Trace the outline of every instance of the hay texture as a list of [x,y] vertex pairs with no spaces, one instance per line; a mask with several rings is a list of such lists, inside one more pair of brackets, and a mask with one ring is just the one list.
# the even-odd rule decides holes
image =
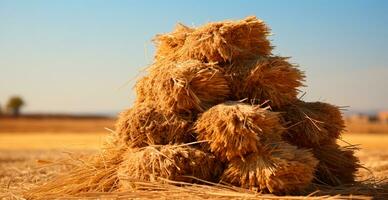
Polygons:
[[222,165],[216,158],[216,157],[210,154],[188,146],[166,145],[162,146],[150,146],[139,149],[131,149],[126,152],[123,161],[118,170],[119,183],[121,190],[133,189],[132,183],[138,181],[146,181],[155,182],[160,181],[160,178],[177,181],[192,182],[197,179],[209,181],[217,181],[217,178],[222,171]]
[[156,64],[150,68],[150,72],[149,75],[143,78],[136,84],[137,98],[138,103],[146,102],[156,104],[160,109],[176,113],[196,113],[204,111],[210,107],[226,100],[230,94],[229,86],[224,74],[224,70],[216,65],[214,64],[205,64],[195,60],[186,60],[188,61],[179,62]]
[[262,148],[257,152],[249,154],[244,159],[238,158],[232,160],[222,176],[222,180],[235,185],[252,189],[257,189],[262,192],[268,192],[277,194],[292,193],[299,192],[304,189],[310,184],[314,177],[315,166],[319,163],[314,157],[312,153],[307,150],[299,149],[295,146],[282,142],[280,143],[268,144]]
[[283,136],[287,141],[300,147],[304,147],[311,148],[322,145],[335,143],[335,142],[340,136],[345,127],[343,118],[339,108],[330,104],[319,102],[307,102],[299,101],[289,106],[285,107],[283,114],[283,117],[288,126],[287,130]]
[[[171,184],[177,187],[182,185],[182,191],[191,191],[185,188],[189,183],[191,188],[206,188],[205,184],[195,186],[193,182],[211,184],[220,180],[225,184],[234,185],[220,187],[241,191],[246,188],[263,193],[286,194],[298,193],[311,186],[313,180],[328,185],[335,185],[352,182],[356,172],[360,165],[352,150],[340,147],[335,143],[344,128],[344,122],[338,107],[320,102],[303,102],[297,98],[299,87],[303,86],[304,74],[297,66],[289,62],[287,58],[271,55],[272,47],[268,39],[269,29],[263,22],[255,17],[249,17],[241,20],[210,23],[200,27],[189,27],[179,24],[173,32],[156,36],[156,53],[154,61],[147,70],[147,74],[138,80],[135,86],[137,98],[133,106],[119,115],[111,148],[83,162],[84,166],[78,164],[73,170],[44,185],[31,190],[27,195],[40,199],[46,198],[49,194],[78,195],[83,192],[127,192],[133,194],[137,193],[154,194],[156,188],[172,188]],[[196,194],[205,194],[202,189]]]
[[52,180],[42,185],[31,189],[24,194],[26,199],[55,199],[59,197],[63,197],[76,196],[81,193],[94,192],[110,192],[118,190],[118,181],[117,170],[122,161],[123,149],[115,145],[110,144],[101,152],[88,158],[79,158],[77,157],[64,161],[63,165],[73,166],[71,171],[59,175]]
[[247,98],[254,101],[261,103],[268,101],[272,108],[278,108],[282,106],[288,105],[296,101],[299,92],[298,88],[302,86],[305,77],[303,72],[296,66],[288,62],[286,57],[271,56],[269,57],[259,57],[249,60],[238,61],[226,66],[226,72],[231,83],[231,90],[236,100]]
[[120,114],[116,123],[116,132],[119,136],[119,140],[130,147],[144,147],[150,145],[181,144],[194,141],[195,137],[192,130],[193,122],[189,119],[185,119],[181,117],[158,109],[154,105],[144,103],[143,104],[139,104],[132,108],[125,111]]
[[354,155],[355,147],[352,146],[342,147],[336,144],[329,144],[320,146],[313,149],[314,156],[319,160],[319,164],[317,167],[316,176],[315,178],[317,183],[334,186],[351,183],[355,182],[355,177],[358,169],[362,167],[359,162],[359,159]]
[[195,127],[198,139],[207,141],[205,147],[218,156],[222,161],[231,160],[236,157],[242,157],[246,154],[250,153],[257,152],[260,145],[267,140],[279,140],[283,129],[279,121],[278,114],[274,112],[270,112],[267,108],[263,108],[239,102],[227,102],[213,107],[202,114],[196,122]]
[[269,29],[264,22],[252,16],[241,20],[210,23],[198,28],[190,28],[182,26],[179,26],[171,33],[159,35],[155,38],[157,49],[155,58],[158,60],[166,59],[175,60],[197,59],[203,62],[227,62],[252,58],[258,55],[266,56],[271,54],[272,47],[267,37],[270,33]]

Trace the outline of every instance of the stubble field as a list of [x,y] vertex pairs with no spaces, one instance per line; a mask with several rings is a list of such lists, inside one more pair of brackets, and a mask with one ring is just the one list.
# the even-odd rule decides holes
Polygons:
[[[103,127],[111,128],[113,121],[112,119],[93,123],[87,120],[82,122],[78,120],[72,121],[66,121],[72,126],[62,126],[60,131],[56,130],[51,131],[35,129],[34,131],[10,131],[10,128],[4,129],[0,129],[0,199],[22,199],[22,193],[35,185],[49,180],[58,173],[66,171],[70,166],[60,164],[62,159],[72,159],[80,155],[88,155],[97,152],[110,132]],[[382,133],[377,134],[363,133],[345,133],[340,143],[344,145],[352,144],[357,145],[360,149],[357,154],[365,168],[360,170],[358,174],[358,181],[363,183],[336,191],[333,187],[330,190],[321,192],[322,195],[329,194],[332,196],[325,196],[321,197],[334,199],[339,198],[365,198],[357,195],[373,197],[380,199],[388,198],[387,194],[388,188],[388,153],[387,149],[388,141],[388,134]],[[42,126],[51,127],[60,121],[50,121],[44,123],[51,123],[51,126],[47,124]],[[25,124],[19,122],[19,125],[27,128],[35,123]],[[112,196],[106,199],[120,199],[120,195],[113,198]],[[87,131],[87,126],[93,127],[93,131]],[[265,199],[273,199],[273,197],[267,196],[261,196]],[[225,198],[237,197],[232,195],[224,195]],[[336,194],[342,194],[348,196],[336,196]],[[76,125],[83,128],[77,130]],[[257,195],[252,197],[261,199]],[[95,197],[90,197],[90,199],[98,199]],[[242,196],[240,198],[250,197],[248,196]],[[98,125],[91,126],[90,123]],[[289,197],[290,200],[295,197]]]

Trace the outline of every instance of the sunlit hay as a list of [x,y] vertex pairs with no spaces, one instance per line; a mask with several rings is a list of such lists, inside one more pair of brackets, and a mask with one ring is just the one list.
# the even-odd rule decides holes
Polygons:
[[24,196],[28,199],[56,199],[53,197],[64,197],[68,195],[78,195],[84,192],[111,192],[117,190],[118,186],[118,177],[116,171],[122,161],[122,155],[125,149],[120,146],[111,146],[105,148],[101,153],[92,156],[88,158],[75,158],[67,160],[65,163],[58,163],[61,164],[71,166],[71,170],[59,175],[52,180],[42,185],[40,185],[25,192]]
[[238,102],[228,102],[214,106],[202,114],[196,122],[195,127],[197,137],[199,141],[206,140],[205,149],[209,149],[223,161],[230,160],[236,157],[241,157],[248,153],[257,152],[260,144],[267,140],[280,140],[283,128],[279,122],[278,114],[270,111],[265,108],[259,108],[261,107]]
[[325,184],[335,186],[354,182],[356,174],[359,168],[362,167],[359,162],[359,159],[354,155],[356,148],[353,146],[341,147],[336,144],[327,144],[329,145],[324,145],[313,148],[313,152],[315,156],[319,161],[316,174],[316,182],[321,184]]
[[297,100],[298,91],[298,87],[303,86],[303,82],[305,77],[303,72],[296,66],[288,62],[286,57],[257,57],[254,59],[234,62],[231,64],[226,66],[226,73],[230,80],[232,93],[236,100],[248,98],[248,99],[258,101],[262,103],[267,101],[271,107],[275,108],[289,104]]
[[299,101],[289,106],[284,108],[283,117],[287,124],[288,122],[288,128],[283,137],[291,143],[300,147],[314,147],[335,142],[335,140],[339,138],[341,133],[345,127],[341,113],[338,107],[326,103],[318,102],[307,102]]
[[192,127],[193,123],[190,119],[186,119],[172,113],[163,112],[151,104],[142,103],[144,104],[139,104],[125,111],[120,114],[116,123],[116,128],[115,132],[117,132],[120,139],[122,141],[129,146],[134,147],[143,147],[148,145],[179,144],[195,141],[195,137],[192,133]]
[[[179,60],[196,59],[205,62],[229,62],[233,60],[240,60],[254,57],[258,55],[266,56],[271,54],[272,47],[269,40],[267,38],[271,32],[264,22],[253,16],[241,20],[231,21],[226,21],[204,24],[206,25],[196,28],[182,28],[176,29],[173,33],[162,35],[165,37],[157,36],[156,41],[158,47],[156,58],[161,58],[161,57],[174,60]],[[164,42],[166,45],[159,45]],[[170,38],[165,42],[165,38]],[[174,45],[174,49],[170,47]]]
[[238,158],[232,160],[222,176],[222,181],[238,186],[249,188],[253,190],[257,190],[264,193],[285,194],[300,192],[304,189],[309,186],[314,177],[315,168],[318,162],[311,152],[303,149],[299,149],[295,146],[282,142],[271,144],[261,149],[257,152],[247,155],[244,159]]
[[158,60],[164,59],[175,52],[184,45],[187,35],[193,32],[194,30],[195,29],[191,28],[179,23],[180,24],[177,24],[173,32],[165,34],[160,34],[155,37],[154,41],[156,45],[156,50],[155,59]]
[[191,113],[202,112],[210,107],[226,100],[230,93],[229,86],[224,74],[223,69],[214,64],[205,64],[195,60],[186,60],[188,61],[168,63],[164,65],[159,63],[154,65],[150,68],[150,73],[147,78],[142,79],[135,87],[141,100],[137,102],[152,102],[164,110],[177,113]]
[[192,182],[197,179],[208,181],[216,181],[219,177],[222,171],[222,164],[212,155],[186,145],[165,145],[161,146],[149,146],[138,149],[131,149],[125,153],[123,162],[118,169],[118,172],[120,189],[124,190],[133,189],[132,181],[149,181],[151,182],[160,181],[159,178],[162,178],[170,180],[188,182]]

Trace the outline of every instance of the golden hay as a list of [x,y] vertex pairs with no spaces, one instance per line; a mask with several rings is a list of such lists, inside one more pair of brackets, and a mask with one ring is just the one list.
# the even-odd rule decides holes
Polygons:
[[222,164],[212,155],[191,147],[180,145],[181,146],[173,145],[164,145],[162,146],[150,146],[139,149],[130,149],[125,153],[124,160],[118,169],[118,173],[120,189],[123,190],[133,189],[133,182],[142,181],[149,181],[151,182],[160,181],[159,178],[177,181],[191,182],[195,180],[193,177],[207,181],[216,181],[221,173],[222,171]]
[[157,46],[157,53],[155,57],[158,60],[165,59],[178,60],[197,59],[204,62],[226,62],[250,58],[260,55],[266,56],[271,54],[272,47],[267,37],[269,34],[269,28],[260,20],[253,16],[241,20],[235,21],[227,21],[212,23],[210,23],[198,28],[189,28],[182,26],[178,27],[174,32],[162,35],[158,35],[155,39]]
[[118,186],[118,177],[116,171],[122,161],[122,157],[125,148],[121,146],[113,146],[112,145],[107,147],[99,154],[93,155],[89,158],[83,159],[78,158],[69,160],[60,164],[67,165],[74,167],[69,171],[59,175],[52,180],[42,185],[40,185],[25,192],[25,199],[56,199],[53,197],[63,197],[69,195],[77,195],[84,192],[111,192],[117,190]]
[[273,57],[258,57],[254,59],[235,62],[226,66],[226,72],[230,80],[231,90],[236,100],[244,99],[246,98],[261,102],[269,101],[269,104],[274,108],[287,105],[297,100],[298,91],[298,87],[303,86],[303,82],[305,77],[303,72],[301,71],[295,66],[289,63],[286,58],[275,56]]
[[289,106],[284,108],[283,118],[289,125],[289,127],[283,136],[288,141],[292,144],[302,147],[312,148],[321,145],[334,143],[336,139],[338,139],[345,126],[341,113],[338,107],[326,103],[318,102],[307,102],[299,101]]
[[252,189],[256,188],[261,192],[267,193],[268,192],[278,194],[288,194],[301,191],[309,186],[314,176],[315,168],[318,162],[314,157],[312,153],[307,150],[299,149],[295,146],[283,142],[277,143],[269,144],[257,152],[247,155],[244,159],[238,158],[232,160],[222,176],[222,181],[230,183],[234,185]]
[[165,63],[167,64],[160,63],[154,64],[150,69],[150,74],[146,77],[140,80],[136,85],[137,94],[138,98],[137,102],[152,102],[160,107],[161,109],[177,113],[191,113],[202,112],[210,107],[226,100],[230,93],[229,86],[224,74],[223,69],[213,64],[204,64],[195,60],[188,60],[183,62]]
[[180,24],[177,24],[173,32],[168,34],[161,34],[156,36],[154,40],[156,44],[157,47],[155,57],[156,60],[160,60],[167,57],[175,52],[184,45],[186,38],[188,34],[193,32],[194,30],[195,29],[191,28],[179,23]]
[[143,147],[149,145],[176,144],[180,144],[194,141],[195,139],[192,129],[193,122],[189,119],[185,119],[177,115],[170,113],[163,112],[155,108],[153,105],[144,103],[142,104],[137,104],[132,108],[125,111],[120,114],[116,123],[116,128],[115,132],[117,132],[120,141],[131,147]]
[[345,147],[341,147],[336,144],[330,144],[328,145],[318,146],[312,149],[315,156],[319,161],[317,168],[316,175],[316,179],[315,177],[317,183],[335,186],[354,182],[356,173],[361,166],[358,158],[354,154],[355,148],[352,146]]
[[230,160],[238,156],[241,157],[248,153],[256,152],[261,143],[268,139],[279,140],[283,128],[279,122],[278,114],[267,110],[268,109],[237,102],[227,102],[213,107],[202,114],[196,122],[195,127],[196,133],[198,134],[197,138],[201,141],[204,140],[208,141],[204,146],[216,155],[223,161]]

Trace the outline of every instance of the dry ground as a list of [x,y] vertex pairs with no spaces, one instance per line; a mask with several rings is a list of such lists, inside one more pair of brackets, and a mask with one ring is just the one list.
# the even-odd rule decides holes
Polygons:
[[[68,119],[68,123],[62,124],[58,121],[53,120],[39,125],[40,128],[31,128],[39,126],[29,121],[19,121],[17,126],[7,126],[10,132],[5,131],[4,122],[0,120],[0,199],[21,199],[21,192],[26,189],[33,187],[35,184],[47,181],[60,172],[65,172],[68,166],[53,164],[57,162],[50,162],[69,158],[73,155],[90,154],[97,151],[103,142],[108,132],[103,130],[104,127],[108,127],[112,125],[113,121],[99,121],[100,123],[89,121],[72,121]],[[388,199],[388,180],[388,153],[387,149],[388,141],[388,134],[375,134],[350,133],[343,135],[343,140],[353,144],[359,144],[361,149],[357,154],[367,169],[360,170],[358,180],[367,182],[339,189],[331,188],[316,194],[329,194],[332,196],[324,196],[321,198],[337,199],[346,198],[343,196],[334,196],[331,194],[341,194],[348,195],[352,194],[372,196],[379,199]],[[270,196],[257,196],[257,194],[245,194],[233,192],[221,193],[225,190],[209,190],[207,194],[209,198],[220,197],[227,198],[236,197],[240,199],[249,199],[253,198],[264,199],[275,199],[278,197]],[[145,194],[133,192],[124,195],[108,198],[98,198],[101,199],[125,199],[138,197]],[[173,193],[178,196],[163,196],[167,199],[174,198],[192,198],[196,196],[190,196],[190,191],[178,193]],[[24,124],[29,126],[29,131],[25,132],[18,132],[16,127],[22,128]],[[161,193],[152,193],[154,198],[162,198]],[[299,199],[308,197],[286,197],[289,199]],[[178,192],[181,188],[169,188]],[[356,199],[361,196],[346,196]],[[82,128],[72,127],[76,123]],[[91,128],[95,133],[91,134],[89,129],[85,127]],[[55,132],[47,131],[54,128]],[[91,199],[99,199],[95,197]]]

